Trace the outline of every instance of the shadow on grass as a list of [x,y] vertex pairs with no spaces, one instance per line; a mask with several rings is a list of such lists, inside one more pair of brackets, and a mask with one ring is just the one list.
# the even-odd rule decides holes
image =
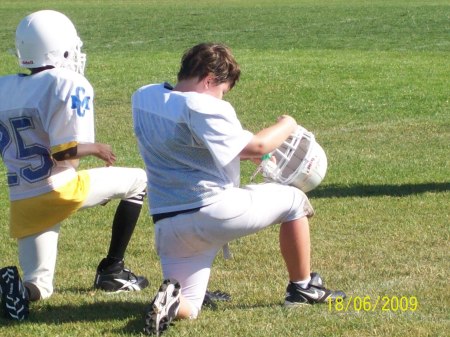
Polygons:
[[333,185],[321,187],[308,193],[308,197],[328,198],[337,197],[335,198],[346,197],[359,197],[382,196],[390,196],[399,197],[430,192],[444,192],[450,190],[450,182],[443,182],[441,183],[432,183],[410,184],[402,184],[396,185],[392,184],[388,185]]
[[[110,332],[121,334],[129,334],[133,335],[142,333],[144,326],[144,320],[145,314],[149,307],[150,303],[142,303],[114,300],[103,299],[94,303],[58,305],[59,304],[48,304],[43,301],[35,303],[31,303],[29,317],[26,321],[20,322],[7,319],[0,316],[0,327],[4,327],[26,324],[53,325],[58,326],[62,324],[104,322],[122,320],[126,320],[126,325],[119,328],[111,328]],[[217,310],[217,308],[205,307],[202,310]],[[78,292],[77,288],[74,292]]]
[[103,301],[101,302],[69,305],[43,305],[39,306],[31,304],[30,313],[28,320],[21,322],[9,320],[2,317],[0,319],[0,326],[11,326],[21,324],[31,324],[35,323],[49,325],[59,325],[67,323],[98,322],[105,322],[117,320],[127,320],[127,325],[123,328],[117,329],[117,333],[129,333],[134,334],[142,332],[144,325],[144,312],[148,308],[148,304],[137,303],[122,301]]

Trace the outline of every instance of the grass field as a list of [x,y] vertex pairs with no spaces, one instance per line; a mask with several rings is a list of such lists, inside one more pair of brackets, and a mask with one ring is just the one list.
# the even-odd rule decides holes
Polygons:
[[[132,132],[130,98],[133,91],[146,83],[168,81],[174,83],[181,53],[196,42],[213,41],[228,43],[242,67],[243,74],[235,89],[225,97],[235,106],[244,127],[254,132],[274,121],[277,116],[288,113],[313,132],[328,154],[329,170],[321,186],[309,195],[317,213],[311,222],[313,270],[320,272],[330,287],[344,289],[350,298],[339,306],[318,305],[291,310],[282,308],[287,277],[278,249],[278,226],[230,244],[235,259],[226,262],[220,255],[215,261],[209,288],[229,291],[233,297],[232,302],[220,304],[218,310],[204,310],[197,321],[177,322],[165,336],[448,336],[450,330],[449,241],[450,185],[449,149],[450,139],[450,4],[446,1],[267,0],[133,1],[24,1],[2,0],[0,4],[0,76],[19,71],[14,58],[8,52],[14,45],[15,27],[22,17],[35,10],[49,8],[65,12],[76,25],[88,56],[87,76],[95,90],[97,140],[112,144],[118,157],[117,165],[143,167]],[[151,286],[138,294],[109,295],[91,290],[95,269],[107,248],[111,221],[116,203],[103,207],[86,210],[65,221],[60,238],[55,295],[48,300],[32,304],[30,319],[20,324],[0,318],[0,336],[136,336],[142,329],[142,311],[151,300],[161,281],[161,272],[153,244],[153,225],[145,208],[128,251],[126,262],[135,272],[148,276]],[[6,178],[0,181],[0,266],[17,264],[16,242],[8,236],[8,199]],[[242,182],[247,184],[254,169],[251,163],[243,163]],[[84,161],[83,168],[100,165],[99,161],[91,159]]]

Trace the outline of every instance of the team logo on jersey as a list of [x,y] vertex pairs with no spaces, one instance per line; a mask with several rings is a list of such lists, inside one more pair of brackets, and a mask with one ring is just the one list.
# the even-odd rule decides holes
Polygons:
[[82,87],[77,87],[75,91],[76,95],[71,95],[72,103],[71,108],[76,110],[78,116],[83,117],[85,114],[86,110],[90,110],[90,109],[89,105],[91,96],[86,96],[85,93],[85,89]]

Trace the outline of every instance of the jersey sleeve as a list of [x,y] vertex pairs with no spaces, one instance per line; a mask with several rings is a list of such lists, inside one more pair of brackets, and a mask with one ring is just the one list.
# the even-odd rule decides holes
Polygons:
[[214,109],[207,109],[210,111],[214,111],[214,113],[204,112],[200,107],[199,111],[191,111],[190,117],[191,127],[195,136],[207,147],[214,158],[221,166],[225,167],[235,158],[239,155],[239,154],[250,141],[253,136],[251,132],[243,129],[232,106],[227,102],[221,101]]
[[89,82],[83,77],[73,73],[74,77],[66,76],[62,76],[55,82],[53,99],[45,103],[49,105],[40,107],[44,121],[43,125],[49,136],[49,140],[52,153],[59,152],[75,146],[79,143],[91,143],[95,141],[94,124],[93,89]]

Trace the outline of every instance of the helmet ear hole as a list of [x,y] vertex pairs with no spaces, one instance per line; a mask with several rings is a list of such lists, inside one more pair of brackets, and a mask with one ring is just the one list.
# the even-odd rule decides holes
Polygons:
[[69,52],[67,51],[65,51],[63,55],[65,59],[66,57],[66,60],[69,56]]

